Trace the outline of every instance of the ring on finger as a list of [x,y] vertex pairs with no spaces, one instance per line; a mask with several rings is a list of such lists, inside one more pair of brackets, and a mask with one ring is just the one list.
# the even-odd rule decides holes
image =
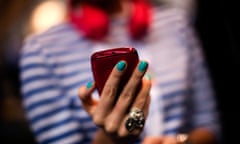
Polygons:
[[128,131],[131,132],[135,129],[143,128],[145,123],[145,119],[143,111],[137,108],[133,108],[130,112],[127,120],[126,121],[125,126]]

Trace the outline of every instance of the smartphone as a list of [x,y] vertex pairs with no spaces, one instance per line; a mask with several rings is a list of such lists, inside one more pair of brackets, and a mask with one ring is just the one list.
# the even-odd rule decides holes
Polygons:
[[117,94],[120,94],[125,84],[127,83],[131,76],[133,72],[139,61],[139,57],[137,52],[135,48],[131,47],[121,47],[119,48],[113,48],[96,52],[91,55],[91,65],[94,79],[99,96],[101,95],[103,88],[111,72],[114,67],[119,61],[123,60],[127,62],[127,66],[126,70],[123,75],[120,83],[118,87],[118,91]]

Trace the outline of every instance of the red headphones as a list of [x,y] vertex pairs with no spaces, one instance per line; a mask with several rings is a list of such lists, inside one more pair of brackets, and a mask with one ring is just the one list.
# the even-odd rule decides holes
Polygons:
[[[109,19],[107,13],[95,6],[85,4],[81,6],[81,10],[80,11],[75,9],[70,0],[69,9],[69,17],[70,23],[72,23],[77,29],[79,31],[85,35],[85,37],[89,38],[93,40],[100,40],[104,38],[108,33],[109,29]],[[132,39],[137,40],[142,38],[147,34],[148,28],[150,24],[150,5],[145,1],[147,0],[132,0],[133,2],[133,7],[132,16],[130,17],[128,29]]]

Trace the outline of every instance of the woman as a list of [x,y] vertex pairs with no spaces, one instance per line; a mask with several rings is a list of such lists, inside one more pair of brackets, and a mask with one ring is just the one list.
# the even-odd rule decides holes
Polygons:
[[[51,28],[45,32],[27,39],[22,51],[21,56],[21,77],[24,106],[32,129],[39,143],[136,143],[144,143],[175,144],[179,143],[210,144],[218,142],[220,134],[218,113],[207,70],[200,47],[188,18],[184,11],[177,9],[152,5],[144,0],[74,0],[69,2],[69,13],[68,22]],[[121,60],[113,69],[104,87],[100,99],[95,90],[96,86],[93,81],[89,58],[92,53],[99,50],[127,46],[136,47],[141,60],[120,95],[116,95],[118,84],[128,64]],[[136,94],[137,85],[142,82],[141,90]],[[117,104],[113,104],[113,99],[118,96]],[[145,72],[149,73],[144,77]]]

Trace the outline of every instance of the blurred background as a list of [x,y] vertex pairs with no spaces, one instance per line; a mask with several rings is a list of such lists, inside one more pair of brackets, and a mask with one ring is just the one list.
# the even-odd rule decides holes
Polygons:
[[0,138],[1,136],[0,142],[5,144],[14,143],[34,144],[36,143],[30,130],[27,122],[25,118],[23,107],[22,107],[20,90],[19,73],[18,65],[19,53],[23,43],[24,39],[31,35],[43,32],[43,31],[56,24],[63,21],[65,17],[65,6],[63,0],[0,0]]
[[[22,107],[20,89],[18,64],[19,54],[24,39],[29,36],[35,34],[40,33],[45,30],[54,25],[64,21],[66,8],[64,0],[0,0],[0,138],[1,136],[0,143],[7,144],[15,143],[34,144],[36,143],[30,130],[24,115],[24,111]],[[229,144],[235,142],[235,138],[237,137],[237,133],[233,133],[232,129],[239,128],[239,122],[238,113],[236,112],[238,103],[237,98],[239,96],[238,89],[238,80],[240,61],[239,45],[240,41],[239,24],[238,20],[240,17],[236,2],[229,0],[200,0],[196,2],[195,7],[191,7],[189,11],[193,12],[192,9],[194,9],[194,15],[195,25],[203,45],[204,50],[210,70],[217,96],[218,103],[221,114],[221,119],[223,130],[223,143]],[[162,2],[171,1],[171,3],[179,7],[188,8],[188,4],[191,4],[193,0],[157,0]]]

